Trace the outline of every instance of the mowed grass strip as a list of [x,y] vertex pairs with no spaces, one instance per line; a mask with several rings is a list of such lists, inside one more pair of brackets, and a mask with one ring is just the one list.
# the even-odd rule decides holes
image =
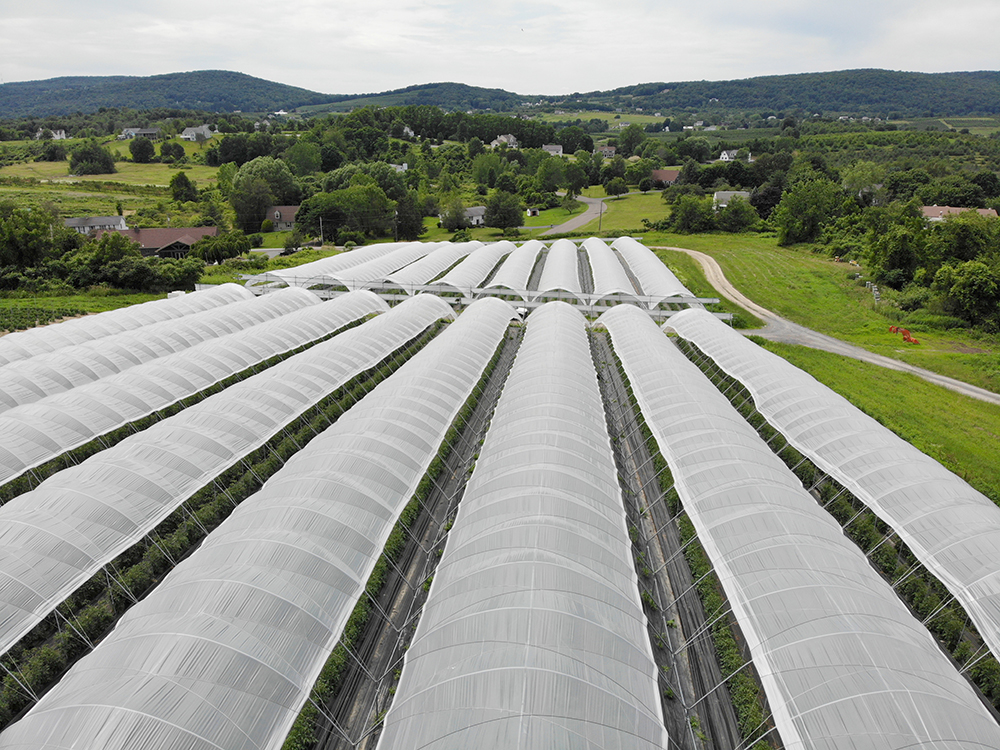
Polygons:
[[813,376],[921,451],[935,459],[1000,505],[1000,407],[958,394],[909,374],[890,370],[849,358],[804,347],[767,341],[764,346]]
[[648,246],[668,245],[706,252],[717,260],[731,283],[754,302],[792,321],[874,352],[1000,393],[1000,345],[996,337],[967,329],[939,330],[916,324],[906,326],[921,343],[917,345],[904,343],[901,334],[889,332],[889,326],[902,322],[903,313],[892,305],[890,292],[879,304],[861,281],[849,277],[865,269],[842,263],[803,247],[779,248],[774,237],[766,235],[728,235],[720,234],[680,235],[665,233],[649,233],[644,240]]
[[605,197],[603,213],[599,220],[593,220],[578,231],[587,233],[607,235],[611,233],[632,233],[643,230],[642,218],[646,218],[656,222],[669,214],[669,207],[662,201],[661,192],[635,193],[615,198],[607,198],[601,187],[601,194],[589,197]]

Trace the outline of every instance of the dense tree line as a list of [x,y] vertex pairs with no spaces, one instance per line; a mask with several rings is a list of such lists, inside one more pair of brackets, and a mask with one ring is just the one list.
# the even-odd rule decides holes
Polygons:
[[770,76],[730,81],[705,81],[643,84],[552,99],[559,106],[588,108],[641,107],[647,110],[684,110],[690,108],[700,111],[715,109],[722,111],[761,109],[801,111],[806,114],[833,112],[845,112],[884,116],[891,114],[901,117],[916,117],[992,115],[1000,112],[1000,73],[991,71],[929,74],[868,69]]
[[36,115],[66,115],[76,112],[94,112],[103,107],[117,107],[139,109],[167,107],[225,112],[239,111],[262,112],[328,102],[331,96],[230,71],[197,71],[144,77],[124,76],[106,76],[68,77],[3,84],[0,100],[0,117],[10,118]]
[[107,233],[98,240],[87,238],[65,227],[55,214],[40,210],[19,210],[12,202],[2,202],[0,206],[0,290],[34,292],[85,289],[99,284],[134,291],[164,291],[174,289],[192,289],[203,270],[204,261],[193,257],[180,260],[142,257],[138,244],[117,233]]

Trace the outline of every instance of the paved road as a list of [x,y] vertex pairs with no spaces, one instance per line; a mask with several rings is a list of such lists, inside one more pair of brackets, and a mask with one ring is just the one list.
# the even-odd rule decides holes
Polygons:
[[598,198],[590,198],[579,195],[576,199],[586,205],[586,210],[582,213],[563,223],[555,226],[542,233],[542,236],[570,232],[575,231],[590,222],[599,218],[601,212],[604,199]]
[[663,247],[666,249],[683,252],[689,255],[699,262],[710,284],[723,296],[751,312],[767,323],[763,329],[742,332],[746,334],[756,334],[773,341],[801,345],[846,356],[894,370],[913,374],[927,381],[965,395],[1000,406],[1000,394],[887,357],[866,350],[791,322],[756,304],[738,291],[728,280],[716,260],[705,253],[678,247]]

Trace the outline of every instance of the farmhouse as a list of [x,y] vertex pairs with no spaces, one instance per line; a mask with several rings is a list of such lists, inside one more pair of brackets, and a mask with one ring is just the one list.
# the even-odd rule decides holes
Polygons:
[[127,226],[123,216],[99,216],[92,217],[68,218],[64,220],[64,226],[71,228],[81,234],[85,235],[104,230],[126,230]]
[[562,156],[564,152],[563,150],[563,146],[559,144],[543,144],[542,149],[551,155],[558,156]]
[[673,184],[679,176],[681,170],[675,169],[655,169],[651,171],[651,178],[655,186],[661,188]]
[[608,145],[602,145],[596,147],[594,153],[598,153],[604,157],[609,159],[614,157],[616,153],[616,147]]
[[[215,236],[219,234],[218,227],[207,227],[149,228],[137,228],[122,230],[114,230],[140,245],[141,252],[144,257],[155,256],[165,258],[182,258],[186,256],[194,243],[206,236]],[[105,232],[98,232],[98,237],[102,236]]]
[[465,210],[465,217],[471,226],[483,226],[485,222],[485,214],[486,210],[485,206],[475,206]]
[[266,216],[273,222],[274,230],[279,231],[290,230],[294,228],[295,220],[299,206],[272,206],[267,209]]

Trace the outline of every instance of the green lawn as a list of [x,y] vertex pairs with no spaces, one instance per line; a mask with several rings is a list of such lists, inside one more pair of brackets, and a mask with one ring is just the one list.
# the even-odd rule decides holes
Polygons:
[[1000,407],[958,394],[909,374],[897,372],[841,356],[804,347],[766,342],[765,346],[815,377],[926,454],[934,458],[996,502],[1000,503],[1000,474],[996,471],[1000,464]]
[[637,193],[605,200],[603,215],[599,220],[593,220],[578,231],[595,234],[600,226],[600,234],[616,233],[633,233],[643,230],[642,219],[646,218],[655,221],[668,216],[669,209],[662,199],[660,192],[652,192],[644,194]]
[[[452,232],[437,226],[438,222],[437,217],[424,217],[425,232],[418,241],[425,242],[437,242],[452,241],[454,236]],[[485,243],[496,242],[504,239],[502,230],[490,227],[474,227],[469,230],[472,239]],[[543,226],[532,226],[521,230],[520,237],[514,239],[525,240],[536,237],[549,228],[548,224],[564,222],[566,218],[557,218],[556,221],[546,220]],[[550,209],[560,216],[567,217],[566,211],[562,209]]]
[[581,203],[575,211],[570,212],[560,207],[540,211],[539,215],[533,217],[525,216],[524,225],[528,227],[542,227],[546,229],[554,225],[558,225],[569,220],[574,216],[581,214],[586,210],[586,205]]
[[1000,345],[996,338],[961,329],[942,331],[915,325],[908,327],[921,343],[917,345],[903,344],[900,334],[889,333],[889,326],[898,321],[900,313],[887,300],[877,304],[863,283],[850,279],[859,269],[802,248],[780,248],[773,237],[758,235],[679,235],[652,232],[644,238],[648,246],[676,246],[702,251],[716,258],[731,282],[753,301],[795,322],[878,353],[1000,393]]

